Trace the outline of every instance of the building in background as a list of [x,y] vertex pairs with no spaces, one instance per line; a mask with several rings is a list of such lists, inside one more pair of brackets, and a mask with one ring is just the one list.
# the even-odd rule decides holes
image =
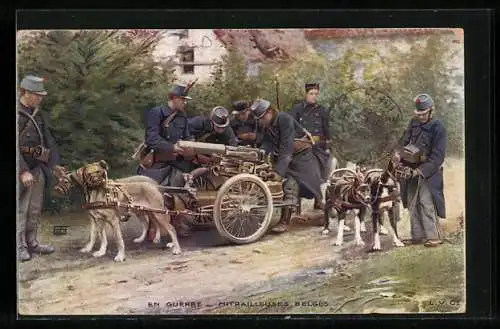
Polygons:
[[154,56],[161,61],[167,62],[174,66],[176,75],[180,83],[198,78],[200,82],[207,81],[210,77],[214,67],[227,52],[225,46],[218,40],[212,29],[181,29],[179,30],[167,30],[166,35],[159,43],[155,49]]

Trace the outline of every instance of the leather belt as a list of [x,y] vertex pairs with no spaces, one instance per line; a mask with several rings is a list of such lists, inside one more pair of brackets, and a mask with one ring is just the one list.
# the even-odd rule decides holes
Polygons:
[[20,149],[23,153],[31,155],[35,153],[36,152],[38,148],[37,146],[33,147],[21,146]]
[[317,135],[316,136],[312,136],[312,140],[313,139],[315,143],[319,143],[321,140],[322,139],[321,136]]

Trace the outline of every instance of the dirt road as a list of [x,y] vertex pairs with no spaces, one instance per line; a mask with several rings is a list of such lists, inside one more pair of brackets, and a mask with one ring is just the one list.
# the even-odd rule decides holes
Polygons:
[[[124,227],[127,252],[126,263],[114,263],[112,259],[117,248],[110,242],[106,256],[98,259],[86,254],[81,254],[77,251],[86,241],[88,232],[86,219],[73,217],[60,219],[48,218],[47,229],[64,221],[70,224],[68,236],[54,236],[44,231],[43,236],[57,247],[57,253],[44,257],[36,256],[33,260],[19,265],[20,281],[19,294],[20,310],[21,314],[115,314],[152,312],[147,303],[192,302],[197,306],[209,307],[232,296],[237,296],[245,286],[261,283],[321,264],[333,263],[342,257],[339,249],[332,246],[333,237],[321,237],[321,227],[296,225],[292,231],[282,235],[269,235],[256,243],[240,246],[228,245],[213,231],[196,232],[192,239],[182,240],[183,254],[175,256],[168,250],[146,242],[140,245],[133,244],[132,239],[139,233],[139,225],[134,218]],[[173,311],[187,312],[200,310],[171,307]],[[351,235],[347,235],[346,240],[350,246]]]

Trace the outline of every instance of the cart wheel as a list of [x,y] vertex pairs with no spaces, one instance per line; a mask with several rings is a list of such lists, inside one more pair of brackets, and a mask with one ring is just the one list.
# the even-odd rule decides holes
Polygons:
[[[208,214],[206,215],[200,215],[190,216],[190,219],[186,221],[187,225],[194,231],[205,231],[213,228],[213,220],[212,215]],[[193,181],[193,187],[200,191],[215,191],[216,189],[211,182],[202,175],[198,177]]]
[[254,175],[248,174],[240,174],[230,178],[222,185],[217,194],[214,205],[214,221],[217,229],[221,236],[236,244],[245,244],[254,242],[263,236],[267,231],[271,223],[273,212],[273,204],[272,195],[267,185],[261,179]]

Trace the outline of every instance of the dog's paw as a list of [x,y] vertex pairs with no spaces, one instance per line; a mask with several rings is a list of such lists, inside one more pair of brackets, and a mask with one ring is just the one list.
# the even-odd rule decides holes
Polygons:
[[181,248],[177,247],[174,247],[172,251],[172,254],[176,255],[181,254]]
[[145,239],[146,238],[142,238],[138,237],[140,238],[136,238],[132,241],[135,243],[142,243]]
[[365,244],[363,240],[361,239],[357,240],[355,242],[356,247],[357,246],[364,246]]
[[381,226],[380,229],[380,234],[383,235],[388,235],[388,230],[383,226]]
[[371,248],[372,251],[379,251],[383,249],[381,247],[380,244],[374,244]]
[[343,242],[341,241],[337,241],[332,245],[337,246],[342,246],[343,244]]
[[327,235],[331,232],[330,231],[329,229],[326,229],[322,230],[321,234],[323,235]]
[[79,252],[84,253],[89,253],[91,250],[91,248],[90,248],[86,246],[86,247],[81,248],[79,251]]
[[393,243],[394,246],[399,247],[404,247],[405,245],[404,243],[399,240],[394,240]]
[[154,243],[152,244],[160,244],[161,240],[160,238],[154,238],[152,242]]
[[120,254],[118,254],[114,257],[114,261],[117,262],[124,262],[125,260],[125,256]]
[[172,248],[176,245],[174,243],[170,242],[166,244],[166,247],[168,248]]
[[94,258],[95,257],[101,257],[105,255],[105,251],[97,250],[99,251],[97,251],[92,254]]
[[345,231],[343,232],[350,232],[351,230],[348,226],[344,226],[343,230]]

